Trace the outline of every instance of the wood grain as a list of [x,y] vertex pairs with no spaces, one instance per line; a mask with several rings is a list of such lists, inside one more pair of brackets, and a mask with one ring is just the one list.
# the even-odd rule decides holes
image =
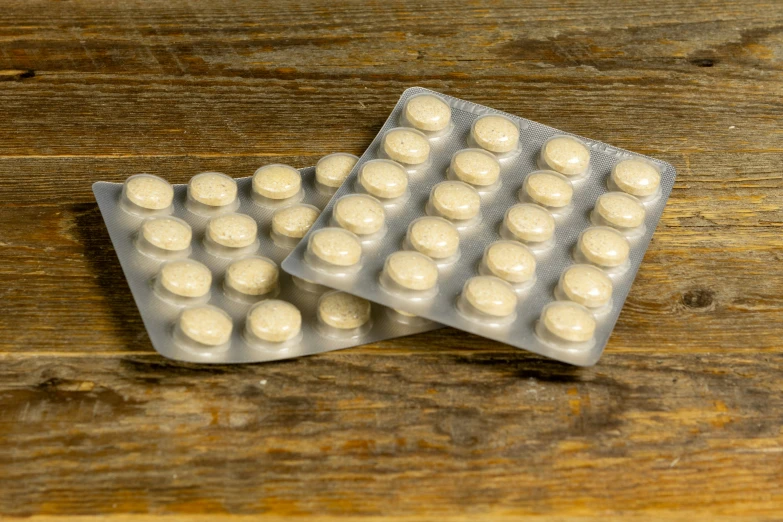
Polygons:
[[[317,520],[497,520],[527,517],[543,520],[783,520],[783,115],[783,3],[754,1],[528,2],[282,2],[5,0],[0,18],[0,518],[36,520],[145,520],[159,514],[174,520],[243,520],[263,513],[270,521],[292,516]],[[293,361],[235,367],[202,367],[163,360],[151,348],[90,192],[90,184],[147,171],[181,183],[198,171],[217,170],[238,177],[277,160],[303,168],[330,151],[363,152],[403,90],[413,84],[432,88],[671,162],[679,169],[676,185],[604,357],[595,368],[575,369],[450,329]]]

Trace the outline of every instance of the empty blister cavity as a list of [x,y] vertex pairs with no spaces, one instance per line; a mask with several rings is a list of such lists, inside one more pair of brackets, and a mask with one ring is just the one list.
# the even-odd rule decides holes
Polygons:
[[601,226],[608,226],[616,229],[628,238],[635,238],[644,234],[646,230],[645,223],[646,210],[643,204],[633,196],[622,192],[611,192],[601,195],[596,201],[595,206],[591,214],[591,220],[593,224]]
[[464,182],[456,181],[445,181],[435,185],[431,190],[426,209],[427,214],[442,217],[452,222],[459,231],[478,225],[481,221],[481,199],[479,193],[472,187]]
[[292,304],[286,301],[275,299],[269,299],[256,304],[248,311],[245,322],[244,338],[250,346],[258,349],[276,351],[286,350],[302,341],[302,316],[300,310]]
[[318,301],[317,310],[318,329],[322,336],[338,339],[353,339],[363,337],[372,327],[372,308],[370,302],[359,297],[339,291],[331,291],[324,294]]
[[209,300],[212,281],[212,274],[208,267],[197,261],[188,259],[165,262],[160,268],[153,285],[156,295],[168,303],[180,306],[205,303]]
[[619,232],[613,228],[597,226],[588,228],[580,234],[574,253],[574,259],[579,263],[588,263],[599,267],[610,275],[621,275],[627,271],[630,265],[629,259],[630,247],[628,240]]
[[246,214],[232,213],[211,218],[207,224],[204,240],[204,248],[212,255],[229,258],[246,255],[255,252],[259,247],[257,222]]
[[589,176],[591,169],[589,148],[580,140],[571,136],[558,135],[550,138],[544,143],[539,154],[538,164],[540,169],[556,171],[573,181],[581,180]]
[[315,171],[316,187],[323,193],[331,195],[340,187],[358,161],[358,156],[345,153],[333,153],[321,158],[316,165]]
[[555,244],[554,234],[556,226],[554,218],[548,210],[536,204],[522,203],[513,206],[507,210],[500,228],[500,234],[504,239],[522,242],[533,251],[538,253],[550,250]]
[[520,150],[520,134],[518,124],[510,118],[500,115],[486,115],[478,118],[473,122],[468,140],[469,147],[479,147],[492,153],[500,160],[508,159],[519,154]]
[[519,193],[519,200],[523,202],[531,202],[543,206],[556,218],[566,216],[572,212],[573,185],[564,175],[555,172],[545,170],[532,172],[525,178],[522,188]]
[[333,227],[327,227],[316,231],[309,236],[305,258],[306,262],[315,270],[332,275],[343,276],[357,272],[361,268],[362,250],[360,239],[354,234],[341,228]]
[[651,162],[640,158],[622,160],[613,167],[607,184],[610,190],[619,190],[636,197],[645,204],[656,201],[660,196],[661,173],[658,167]]
[[545,306],[536,325],[536,334],[543,343],[554,348],[572,351],[585,351],[591,349],[595,343],[596,320],[591,312],[580,304],[570,301],[555,301]]
[[531,288],[536,283],[536,258],[532,251],[525,246],[515,241],[496,241],[486,248],[479,267],[479,273],[483,275],[489,275],[497,277],[509,283],[516,292],[521,293]]
[[415,250],[431,258],[439,265],[448,265],[457,261],[460,256],[460,238],[458,230],[450,221],[439,217],[427,216],[416,219],[409,224],[403,246],[406,250]]
[[453,128],[453,124],[451,118],[451,108],[443,99],[437,96],[429,94],[421,94],[410,98],[406,103],[401,113],[400,122],[402,126],[411,126],[425,134],[430,139],[438,139],[448,134]]
[[562,272],[555,291],[555,298],[562,301],[567,300],[575,302],[587,308],[596,315],[601,315],[611,310],[612,304],[613,285],[611,279],[600,269],[592,265],[584,264],[576,264],[569,267]]
[[233,325],[232,318],[223,310],[211,305],[204,305],[184,309],[178,317],[174,330],[174,339],[182,348],[193,353],[206,356],[224,352],[230,348]]
[[388,292],[395,295],[416,300],[433,298],[438,293],[438,267],[432,259],[418,252],[404,250],[391,253],[386,260],[380,278],[380,284]]
[[410,196],[408,185],[408,175],[404,167],[395,161],[383,159],[375,159],[363,164],[357,177],[356,190],[360,192],[364,192],[376,198],[387,208],[394,208],[404,203]]
[[190,211],[196,214],[209,217],[236,211],[239,207],[238,191],[236,181],[232,178],[224,174],[216,172],[205,172],[193,176],[188,183],[186,206]]
[[261,256],[250,256],[232,262],[226,270],[223,285],[224,293],[231,299],[242,302],[253,302],[263,299],[275,298],[279,293],[279,268],[271,259]]
[[362,194],[352,194],[344,196],[337,200],[333,207],[331,225],[341,227],[357,235],[362,242],[370,242],[382,238],[386,232],[386,217],[384,208],[380,202],[371,196]]
[[397,128],[387,131],[384,135],[381,144],[381,155],[386,158],[390,159],[399,163],[405,168],[407,173],[412,174],[424,171],[431,164],[430,152],[431,148],[427,137],[421,132],[414,129],[406,128]]
[[457,308],[460,314],[471,321],[487,326],[504,326],[513,323],[516,318],[516,310],[518,299],[513,287],[508,283],[497,277],[480,275],[473,277],[466,281],[457,302]]
[[306,234],[320,215],[320,210],[312,205],[304,204],[299,203],[284,207],[275,211],[272,217],[272,222],[270,232],[271,237],[276,245],[280,247],[289,249],[295,247],[298,243]]
[[170,214],[173,209],[172,205],[174,194],[172,186],[165,179],[149,174],[138,174],[129,177],[124,183],[120,199],[120,206],[127,212],[134,215],[143,217]]
[[183,220],[171,216],[150,217],[143,221],[136,238],[136,246],[140,252],[150,257],[163,260],[186,257],[191,253],[192,230],[189,224]]
[[275,208],[298,202],[304,197],[304,191],[302,187],[301,175],[298,170],[288,165],[278,164],[270,164],[257,169],[253,175],[252,182],[252,197],[254,202],[262,207]]
[[500,177],[501,167],[499,162],[494,155],[482,149],[465,149],[458,151],[453,155],[450,163],[448,175],[449,179],[458,180],[470,184],[480,193],[490,193],[496,191],[501,185]]

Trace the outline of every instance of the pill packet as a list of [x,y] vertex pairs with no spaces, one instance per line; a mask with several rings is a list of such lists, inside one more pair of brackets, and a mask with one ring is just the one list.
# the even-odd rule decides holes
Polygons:
[[[124,183],[96,182],[93,191],[121,265],[155,351],[168,358],[195,363],[245,363],[279,360],[341,349],[439,328],[431,321],[390,310],[307,281],[293,279],[278,267],[330,198],[334,188],[317,182],[315,167],[298,170],[285,166],[276,166],[273,184],[254,192],[253,177],[234,179],[219,173],[202,173],[193,177],[187,185],[170,185],[163,179],[147,174],[132,176]],[[301,188],[288,190],[285,180],[301,176]],[[297,315],[293,307],[300,311],[301,328],[296,334]],[[247,319],[252,310],[254,328],[248,328]],[[280,318],[270,330],[269,318]],[[324,314],[316,313],[322,303]],[[332,178],[325,183],[339,184]]]
[[[670,164],[473,103],[415,86],[404,92],[381,130],[306,236],[282,264],[284,271],[410,313],[570,364],[588,366],[597,363],[613,329],[673,185],[676,173]],[[341,268],[321,259],[313,245],[327,231],[344,230],[334,216],[336,206],[355,193],[374,195],[385,212],[380,238],[357,234],[362,253],[355,264]],[[393,191],[380,190],[384,183],[375,182],[383,161],[397,166],[384,168]],[[412,251],[424,254],[431,262],[399,254]]]

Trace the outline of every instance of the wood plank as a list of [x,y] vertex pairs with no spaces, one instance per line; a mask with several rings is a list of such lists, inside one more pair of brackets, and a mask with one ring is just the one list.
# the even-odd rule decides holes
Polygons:
[[[783,111],[779,95],[783,81],[768,81],[728,80],[718,83],[708,78],[695,82],[686,74],[667,83],[659,81],[664,72],[632,77],[597,75],[580,70],[570,74],[537,69],[519,77],[491,78],[478,87],[470,80],[439,82],[392,77],[358,82],[351,88],[333,80],[249,80],[218,82],[194,80],[157,81],[111,76],[47,77],[42,71],[29,80],[4,83],[3,103],[9,117],[0,122],[0,129],[6,137],[0,144],[1,157],[145,156],[198,155],[303,155],[339,147],[362,150],[384,121],[403,89],[417,83],[573,132],[646,154],[663,155],[675,149],[681,152],[781,152],[780,121]],[[704,96],[714,100],[714,105],[704,106]],[[699,121],[693,126],[683,121]]]
[[456,355],[446,347],[431,346],[422,351],[389,354],[339,352],[269,365],[206,367],[137,356],[111,359],[42,357],[6,360],[0,367],[0,483],[0,512],[10,515],[67,512],[90,514],[127,512],[168,514],[261,512],[276,515],[427,515],[434,519],[467,512],[479,519],[528,514],[615,514],[644,511],[651,519],[676,507],[692,513],[775,517],[783,497],[780,418],[783,362],[779,352],[758,357],[717,353],[608,354],[597,368],[571,368],[521,352],[477,350]]
[[[678,149],[692,151],[780,151],[782,67],[777,57],[783,46],[783,10],[776,3],[757,3],[752,10],[769,14],[762,18],[707,2],[686,6],[655,2],[655,16],[643,16],[626,7],[614,16],[585,2],[560,12],[533,6],[502,9],[433,5],[423,9],[416,4],[376,5],[369,11],[356,2],[327,14],[322,7],[309,3],[294,11],[279,12],[253,5],[239,15],[223,6],[207,6],[201,1],[178,7],[159,1],[130,7],[104,6],[92,1],[84,11],[48,5],[45,11],[63,27],[47,22],[25,2],[12,2],[3,19],[14,22],[0,31],[5,50],[0,66],[12,72],[4,85],[3,100],[10,117],[1,121],[0,156],[223,154],[295,154],[327,150],[336,143],[361,150],[404,87],[420,83],[559,127],[649,154]],[[304,129],[310,130],[306,140],[295,138]]]

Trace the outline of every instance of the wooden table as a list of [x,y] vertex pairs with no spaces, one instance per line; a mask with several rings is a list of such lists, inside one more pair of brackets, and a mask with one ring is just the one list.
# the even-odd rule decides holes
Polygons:
[[[0,514],[44,520],[102,514],[115,521],[164,513],[177,520],[255,519],[252,514],[330,521],[360,519],[493,521],[527,515],[543,520],[603,520],[620,513],[638,520],[715,520],[741,518],[783,520],[783,67],[783,2],[648,0],[632,3],[410,2],[271,3],[240,1],[5,0],[0,11],[0,403]],[[669,161],[679,169],[674,191],[602,361],[592,369],[570,367],[451,329],[280,363],[216,367],[170,362],[151,348],[89,189],[94,180],[118,181],[144,170],[181,183],[198,171],[217,170],[239,177],[270,161],[309,166],[327,152],[362,153],[405,87],[421,85]]]

